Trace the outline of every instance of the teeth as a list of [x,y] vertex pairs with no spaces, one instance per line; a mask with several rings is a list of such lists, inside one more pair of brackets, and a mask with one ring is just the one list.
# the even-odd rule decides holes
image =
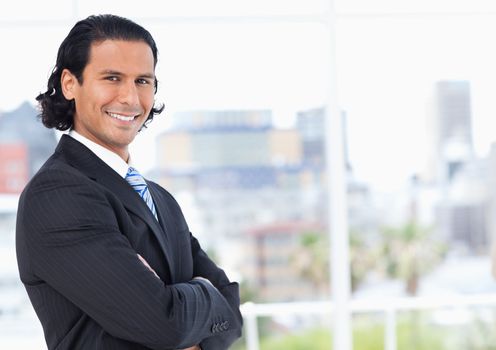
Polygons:
[[119,114],[108,112],[107,111],[108,115],[110,115],[112,117],[122,121],[129,121],[127,122],[134,120],[135,116],[124,116]]

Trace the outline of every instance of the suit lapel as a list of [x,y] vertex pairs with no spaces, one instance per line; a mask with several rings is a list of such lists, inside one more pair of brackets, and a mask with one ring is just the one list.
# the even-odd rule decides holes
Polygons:
[[[161,195],[157,192],[155,187],[147,181],[148,187],[155,204],[157,210],[157,214],[159,221],[156,220],[151,211],[146,205],[146,204],[140,197],[140,199],[144,204],[149,213],[150,217],[152,217],[154,222],[159,228],[164,233],[160,236],[163,238],[164,242],[162,245],[168,257],[174,257],[172,250],[173,245],[171,241],[174,238],[169,234],[172,232],[169,228],[167,217],[165,214],[168,209],[167,204],[162,199]],[[168,263],[170,270],[170,274],[172,282],[175,282],[174,275],[174,271],[177,271],[174,265],[175,261],[174,259],[169,259]]]
[[[147,224],[157,239],[162,249],[167,260],[167,265],[169,269],[169,274],[174,281],[174,269],[172,265],[174,259],[168,259],[173,256],[171,251],[172,247],[167,234],[166,235],[161,226],[145,202],[127,182],[118,175],[117,175],[119,182],[108,176],[100,176],[96,178],[96,181],[106,187],[120,198],[127,209],[143,219]],[[161,207],[155,199],[158,196],[149,188],[155,203],[159,220],[163,220],[161,213]]]
[[[172,261],[172,247],[167,236],[164,232],[145,202],[125,180],[90,150],[79,142],[67,135],[63,135],[56,150],[65,155],[68,163],[112,192],[120,199],[125,207],[143,220],[149,227],[157,239],[164,254],[171,278],[174,280]],[[157,193],[151,190],[149,185],[149,188],[155,201],[159,220],[164,220],[160,208],[160,203],[156,202],[155,198],[159,198]]]

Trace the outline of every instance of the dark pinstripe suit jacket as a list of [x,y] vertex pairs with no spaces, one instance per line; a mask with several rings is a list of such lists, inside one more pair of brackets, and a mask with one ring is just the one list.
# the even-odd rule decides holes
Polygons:
[[[159,223],[155,219],[145,203],[127,182],[82,144],[64,134],[55,152],[25,188],[19,202],[16,232],[16,247],[20,276],[35,310],[42,324],[49,349],[178,349],[201,343],[203,350],[216,350],[225,349],[240,336],[242,320],[239,311],[239,292],[237,283],[230,282],[224,272],[209,259],[190,232],[178,204],[168,192],[153,182],[148,183],[157,208]],[[139,261],[137,253],[145,258],[158,275],[160,279]],[[195,276],[204,276],[214,285],[202,280],[191,280]]]

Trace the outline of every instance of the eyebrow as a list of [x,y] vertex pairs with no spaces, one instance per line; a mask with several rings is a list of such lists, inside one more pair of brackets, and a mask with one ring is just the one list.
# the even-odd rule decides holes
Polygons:
[[[100,72],[100,75],[116,75],[121,76],[126,75],[121,72],[108,69],[107,69]],[[155,79],[155,74],[151,73],[142,73],[144,74],[139,74],[138,77],[143,78]]]

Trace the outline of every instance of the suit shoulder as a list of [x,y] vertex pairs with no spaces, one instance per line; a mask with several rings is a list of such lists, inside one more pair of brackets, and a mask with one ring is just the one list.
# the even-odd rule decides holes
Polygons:
[[50,184],[56,185],[67,184],[67,185],[74,184],[83,184],[91,180],[78,170],[66,163],[56,157],[52,156],[45,163],[30,180],[24,189],[21,194],[21,199],[29,193],[36,192],[41,189],[46,190],[50,189]]

